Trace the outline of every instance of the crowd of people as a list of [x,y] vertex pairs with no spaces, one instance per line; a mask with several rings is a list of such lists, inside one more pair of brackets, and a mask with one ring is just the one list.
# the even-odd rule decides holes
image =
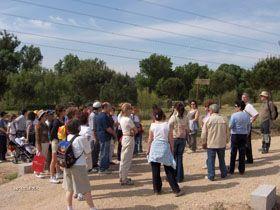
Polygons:
[[[112,174],[111,165],[119,164],[119,179],[120,185],[133,185],[135,180],[129,179],[129,172],[132,162],[133,156],[143,152],[142,138],[144,131],[139,115],[139,110],[128,103],[124,103],[115,108],[110,103],[95,101],[94,103],[83,107],[76,107],[72,105],[68,107],[58,105],[54,110],[38,110],[32,111],[22,110],[19,116],[1,111],[0,116],[0,162],[6,161],[8,144],[18,138],[24,137],[25,143],[35,146],[37,150],[37,154],[46,157],[46,168],[49,172],[50,183],[59,184],[63,178],[63,186],[66,191],[67,209],[71,210],[73,198],[86,201],[91,210],[95,209],[92,199],[88,173]],[[238,170],[241,175],[245,173],[246,164],[253,164],[253,159],[251,139],[252,124],[259,118],[261,125],[261,130],[263,138],[262,153],[269,153],[271,139],[270,135],[271,121],[277,118],[277,110],[270,98],[268,92],[264,91],[259,95],[262,103],[259,113],[249,101],[249,95],[244,93],[241,100],[237,100],[234,105],[235,111],[229,121],[219,114],[220,107],[211,100],[205,101],[205,115],[202,119],[202,123],[200,127],[200,115],[197,102],[193,100],[189,102],[190,107],[187,112],[184,102],[176,102],[168,119],[162,109],[155,105],[152,109],[152,121],[147,136],[147,159],[151,166],[154,194],[162,194],[162,180],[160,174],[161,165],[163,165],[168,183],[176,197],[184,194],[180,188],[179,183],[184,181],[184,176],[183,155],[187,145],[192,153],[197,151],[197,132],[201,129],[202,148],[206,150],[205,167],[208,171],[206,179],[214,182],[215,176],[215,159],[217,154],[222,178],[226,178],[230,174],[234,174],[237,152],[239,153],[239,161]],[[76,160],[73,166],[69,168],[61,168],[58,163],[57,153],[61,141],[70,141]],[[231,143],[229,168],[225,162],[225,151],[229,138]],[[34,172],[37,178],[46,178],[46,173]],[[116,146],[117,160],[113,158]]]

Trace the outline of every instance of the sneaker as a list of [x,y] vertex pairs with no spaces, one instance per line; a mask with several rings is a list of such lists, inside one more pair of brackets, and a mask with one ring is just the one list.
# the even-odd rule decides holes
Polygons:
[[45,178],[45,176],[41,174],[37,174],[35,175],[37,178],[41,178],[41,179]]
[[110,165],[116,165],[116,163],[112,161],[111,163],[110,161]]
[[210,181],[214,181],[214,178],[210,178],[209,180],[208,176],[205,176],[205,180],[206,179]]
[[78,194],[73,194],[73,198],[76,199],[78,198]]
[[59,179],[58,181],[56,177],[51,177],[49,181],[51,182],[49,183],[58,184],[60,183]]
[[0,163],[3,163],[2,159],[1,161],[0,159]]
[[79,193],[77,197],[77,200],[80,201],[85,201],[85,196],[84,198],[83,194]]
[[120,183],[122,186],[125,185],[134,185],[134,182],[129,178],[123,181],[120,181]]
[[205,165],[201,168],[203,169],[207,169],[207,165]]
[[176,193],[175,192],[175,197],[179,197],[185,194],[183,193],[185,192],[181,191]]
[[99,172],[99,168],[92,168],[91,173],[98,173]]
[[56,173],[56,179],[63,179],[63,173]]
[[108,169],[104,170],[101,171],[100,169],[99,174],[112,174],[112,171]]

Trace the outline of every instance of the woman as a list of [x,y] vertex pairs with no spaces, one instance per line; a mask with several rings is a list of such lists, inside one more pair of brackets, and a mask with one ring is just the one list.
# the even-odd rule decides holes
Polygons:
[[247,135],[249,134],[251,125],[250,123],[250,119],[249,115],[245,112],[243,111],[245,108],[245,102],[239,100],[235,102],[235,106],[236,112],[231,117],[230,121],[229,126],[231,130],[231,153],[230,164],[229,173],[233,175],[235,168],[235,163],[236,159],[237,151],[239,152],[239,167],[238,167],[240,175],[244,174],[245,170],[245,157],[246,149]]
[[189,146],[192,151],[192,152],[196,152],[197,147],[197,143],[196,139],[197,133],[199,126],[198,128],[199,113],[197,103],[195,100],[192,100],[190,104],[190,110],[188,114],[189,123],[190,135]]
[[51,149],[51,154],[50,173],[51,174],[50,181],[51,183],[56,184],[60,183],[61,182],[57,179],[62,179],[63,177],[61,171],[58,166],[57,163],[57,154],[59,140],[58,135],[59,126],[60,127],[64,125],[65,110],[64,106],[57,105],[56,108],[55,113],[56,111],[56,120],[55,118],[52,124],[52,127],[50,131]]
[[[45,157],[47,157],[48,153],[49,143],[49,129],[46,123],[45,124],[46,118],[46,111],[42,110],[41,109],[38,113],[38,118],[39,122],[38,123],[35,127],[35,143],[37,151],[37,153],[39,153]],[[39,173],[36,173],[36,177],[39,178],[43,178],[45,177],[41,174]]]
[[148,146],[148,161],[151,165],[152,169],[153,185],[153,189],[155,194],[161,194],[162,190],[162,183],[160,173],[160,167],[163,163],[168,182],[171,188],[176,197],[180,196],[183,194],[177,182],[176,177],[176,170],[175,172],[176,164],[172,154],[173,146],[173,130],[165,120],[165,115],[161,109],[158,108],[154,110],[153,116],[155,121],[151,124],[149,132]]
[[85,155],[90,153],[91,151],[90,145],[87,139],[83,136],[79,136],[80,130],[80,122],[76,119],[72,119],[74,120],[69,121],[67,125],[67,141],[73,141],[72,146],[73,151],[76,158],[78,158],[73,166],[69,168],[64,168],[63,186],[66,191],[66,195],[67,209],[72,210],[73,208],[72,206],[73,194],[83,194],[86,201],[91,210],[96,210],[93,203],[91,192],[90,184],[87,172],[86,165],[86,160]]
[[134,154],[137,155],[138,153],[142,153],[143,152],[142,147],[142,131],[143,133],[142,128],[141,121],[139,115],[138,116],[139,110],[135,107],[133,107],[133,112],[132,110],[131,118],[133,121],[135,125],[138,130],[138,132],[135,137],[135,145]]
[[184,105],[182,102],[179,102],[175,104],[175,111],[169,120],[169,124],[173,131],[174,147],[173,145],[174,150],[173,152],[176,163],[176,178],[178,182],[182,182],[184,179],[183,158],[184,149],[186,145],[186,139],[188,136],[188,129],[189,131],[188,124],[188,120]]
[[34,124],[36,117],[36,116],[34,112],[30,111],[31,112],[28,112],[27,118],[29,122],[27,128],[27,142],[32,145],[35,146],[35,122]]
[[[111,111],[110,112],[110,116],[111,126],[116,133],[117,133],[117,129],[119,125],[118,120],[118,118],[116,114],[115,113],[115,107],[112,107]],[[113,158],[115,146],[115,141],[117,140],[113,138],[111,139],[110,150],[110,154],[109,158],[111,166],[112,165],[116,165],[117,164],[113,162]]]
[[133,156],[134,149],[135,145],[134,137],[137,133],[137,129],[134,124],[130,117],[132,110],[132,105],[128,103],[124,103],[121,108],[121,116],[120,123],[121,129],[123,134],[121,142],[122,142],[121,157],[119,170],[120,182],[121,185],[132,185],[134,184],[132,180],[128,177],[128,172],[130,168]]
[[[18,117],[14,114],[12,114],[9,120],[8,127],[7,125],[7,130],[9,138],[10,141],[14,141],[16,137],[16,126],[14,120]],[[34,141],[35,143],[35,140]]]

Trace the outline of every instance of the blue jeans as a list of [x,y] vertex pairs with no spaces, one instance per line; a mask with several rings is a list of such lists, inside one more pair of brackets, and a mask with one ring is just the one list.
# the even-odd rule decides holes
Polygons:
[[142,134],[137,134],[135,137],[135,143],[134,154],[137,154],[143,152],[142,147]]
[[110,164],[110,147],[111,141],[105,140],[106,141],[102,140],[104,141],[100,141],[100,171],[103,171],[109,168]]
[[221,177],[223,178],[227,176],[227,169],[225,163],[225,148],[218,148],[216,149],[210,148],[207,149],[207,154],[208,158],[207,159],[208,177],[209,180],[214,180],[215,174],[215,165],[216,153],[218,156],[219,162],[219,166],[221,173]]
[[184,149],[186,145],[186,139],[179,138],[175,138],[177,139],[174,139],[174,158],[176,162],[176,178],[178,182],[180,182],[184,180],[184,174],[183,161],[183,157]]

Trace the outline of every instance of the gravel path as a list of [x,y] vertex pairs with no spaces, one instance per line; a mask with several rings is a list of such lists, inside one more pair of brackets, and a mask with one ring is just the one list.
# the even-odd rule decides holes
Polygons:
[[[245,175],[242,176],[237,173],[224,180],[219,179],[219,171],[217,170],[217,178],[215,182],[210,182],[204,179],[207,170],[202,169],[205,159],[205,154],[202,150],[191,154],[187,151],[184,156],[184,161],[186,181],[180,185],[186,194],[182,197],[176,198],[169,192],[169,187],[167,182],[163,182],[163,188],[164,194],[159,196],[153,195],[151,179],[151,171],[144,156],[140,157],[134,159],[132,169],[130,175],[136,182],[135,187],[123,187],[119,185],[117,172],[111,175],[106,175],[100,176],[96,174],[90,175],[93,196],[95,204],[99,209],[116,210],[150,209],[154,210],[187,209],[249,209],[250,193],[261,184],[273,184],[277,186],[277,194],[279,195],[280,184],[279,171],[280,149],[280,137],[274,137],[272,140],[271,153],[263,155],[259,153],[258,149],[261,145],[261,140],[257,140],[253,141],[255,163],[247,166]],[[47,179],[43,180],[35,178],[33,174],[29,174],[7,183],[0,186],[0,209],[13,209],[28,210],[37,209],[44,210],[57,209],[59,210],[66,209],[64,198],[65,193],[61,186],[50,184]],[[88,209],[85,202],[74,201],[74,209]],[[226,162],[229,163],[229,150],[226,151]],[[117,166],[113,167],[117,170]]]

